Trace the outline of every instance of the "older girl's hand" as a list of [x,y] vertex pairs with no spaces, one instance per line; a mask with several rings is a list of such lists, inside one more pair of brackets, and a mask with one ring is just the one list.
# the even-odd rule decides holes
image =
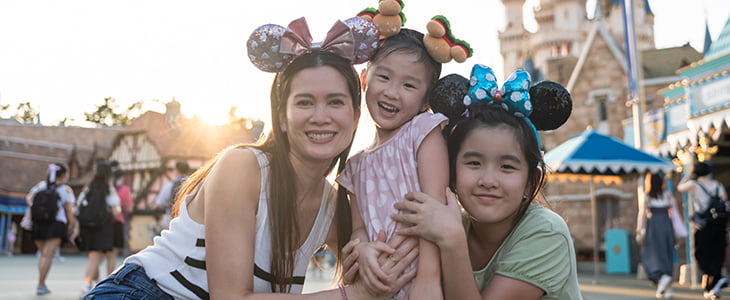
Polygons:
[[446,206],[427,194],[419,192],[413,192],[405,195],[406,199],[411,200],[396,203],[394,207],[402,213],[391,216],[395,221],[403,223],[406,225],[397,231],[398,234],[416,236],[426,239],[438,245],[439,247],[448,246],[452,237],[464,234],[460,209],[456,199],[456,195],[447,188],[446,191]]

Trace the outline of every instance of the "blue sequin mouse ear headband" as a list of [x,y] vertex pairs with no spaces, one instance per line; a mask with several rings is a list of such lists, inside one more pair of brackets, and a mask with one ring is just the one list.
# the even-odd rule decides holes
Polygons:
[[447,116],[452,124],[469,117],[481,106],[485,105],[500,107],[518,117],[524,118],[534,131],[539,145],[540,141],[536,130],[553,130],[558,128],[567,121],[572,110],[572,100],[568,91],[560,84],[550,81],[543,81],[532,86],[529,73],[523,70],[518,70],[511,74],[501,87],[497,84],[495,75],[491,68],[477,63],[472,69],[469,80],[457,74],[447,75],[438,81],[429,97],[430,105],[433,111],[442,113]]

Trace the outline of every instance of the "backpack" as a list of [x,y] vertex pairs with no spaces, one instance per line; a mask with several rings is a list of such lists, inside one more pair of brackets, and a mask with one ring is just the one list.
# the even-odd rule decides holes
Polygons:
[[109,212],[107,208],[106,198],[102,197],[89,197],[89,190],[87,189],[84,196],[80,199],[78,207],[78,214],[77,218],[80,225],[90,228],[100,228],[109,222]]
[[702,217],[709,223],[714,224],[726,224],[728,216],[726,202],[721,199],[719,192],[719,184],[716,188],[714,194],[711,194],[703,185],[698,182],[697,184],[709,197],[709,204],[707,209],[702,213]]
[[30,208],[31,212],[31,218],[34,223],[45,224],[49,224],[55,221],[58,210],[58,204],[60,197],[56,189],[58,185],[52,184],[48,184],[46,188],[35,193],[32,204]]

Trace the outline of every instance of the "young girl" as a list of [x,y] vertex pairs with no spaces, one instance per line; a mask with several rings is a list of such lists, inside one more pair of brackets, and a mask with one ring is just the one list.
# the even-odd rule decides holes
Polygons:
[[[253,145],[237,145],[225,150],[205,166],[197,170],[183,185],[173,210],[174,215],[168,230],[155,238],[153,245],[126,259],[124,266],[90,292],[85,299],[118,299],[124,295],[137,299],[346,299],[373,299],[359,283],[337,289],[302,295],[288,295],[301,293],[307,266],[314,252],[326,243],[336,254],[349,239],[350,214],[345,193],[340,197],[326,177],[338,163],[344,167],[359,119],[360,83],[351,60],[332,52],[332,48],[299,45],[304,50],[294,55],[273,52],[288,35],[309,36],[306,21],[302,18],[291,22],[288,28],[270,24],[257,28],[248,40],[249,55],[256,66],[265,71],[277,72],[271,87],[271,131],[261,143]],[[407,275],[391,283],[397,290],[413,276]],[[349,27],[338,22],[332,30],[346,32]],[[404,266],[392,272],[402,273]]]
[[38,283],[36,291],[37,295],[49,294],[51,292],[47,287],[45,281],[53,261],[53,258],[61,243],[70,233],[75,220],[73,209],[75,198],[72,190],[66,183],[69,177],[67,166],[57,163],[53,163],[48,165],[48,172],[46,180],[41,181],[30,190],[26,197],[29,211],[30,210],[35,194],[49,187],[55,188],[60,198],[58,202],[58,209],[54,221],[50,223],[46,224],[35,222],[32,225],[31,238],[39,250],[40,254],[38,262]]
[[[352,194],[353,238],[363,241],[375,241],[382,230],[389,241],[398,226],[388,217],[395,212],[392,205],[410,191],[422,191],[438,199],[444,199],[444,189],[448,182],[448,166],[445,142],[441,132],[441,125],[447,121],[444,115],[429,113],[428,95],[440,74],[441,64],[432,59],[423,43],[423,34],[409,29],[402,29],[399,33],[383,40],[366,70],[365,85],[365,97],[368,110],[376,126],[376,135],[372,146],[349,159],[343,173],[336,180]],[[419,243],[419,258],[417,264],[417,275],[410,288],[406,287],[396,295],[396,299],[442,299],[438,249],[430,242],[422,239]],[[378,267],[375,249],[391,251],[387,248],[373,248],[368,243],[362,243],[355,248],[361,254],[359,262],[361,276],[375,294],[387,291],[382,283],[390,280]]]
[[[427,239],[439,245],[442,264],[445,299],[582,299],[577,282],[575,253],[567,225],[560,216],[542,206],[532,203],[539,193],[544,181],[545,171],[537,135],[531,124],[538,128],[545,128],[541,122],[532,122],[526,118],[534,104],[525,98],[530,76],[525,72],[519,72],[507,82],[500,92],[490,88],[493,77],[491,70],[476,65],[472,73],[472,83],[466,100],[469,109],[462,114],[469,117],[456,121],[447,138],[451,177],[450,184],[456,195],[447,189],[446,206],[433,197],[419,192],[409,193],[406,198],[410,200],[395,204],[396,209],[412,212],[393,215],[393,220],[414,226],[401,228],[398,233]],[[463,226],[456,194],[468,217],[467,225]],[[554,115],[549,119],[560,119],[558,126],[568,118],[563,112],[563,117]],[[544,94],[538,90],[530,90],[530,95]]]

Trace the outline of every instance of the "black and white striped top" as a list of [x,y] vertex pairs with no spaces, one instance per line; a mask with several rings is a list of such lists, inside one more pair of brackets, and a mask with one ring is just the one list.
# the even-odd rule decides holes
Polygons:
[[[180,216],[171,221],[169,230],[164,230],[160,236],[154,238],[153,245],[127,258],[124,263],[138,264],[143,267],[150,278],[154,280],[161,289],[177,299],[209,299],[205,260],[205,226],[190,219],[186,205],[180,205]],[[266,180],[268,176],[268,161],[264,153],[252,148],[248,148],[256,154],[261,170],[262,181],[256,219],[256,229],[254,263],[254,292],[271,292],[270,280],[272,276],[269,271],[271,259],[271,229],[268,223],[268,188]],[[314,252],[325,243],[327,235],[334,213],[334,188],[326,181],[320,207],[310,234],[304,244],[297,250],[291,289],[291,293],[301,293],[307,266]]]

